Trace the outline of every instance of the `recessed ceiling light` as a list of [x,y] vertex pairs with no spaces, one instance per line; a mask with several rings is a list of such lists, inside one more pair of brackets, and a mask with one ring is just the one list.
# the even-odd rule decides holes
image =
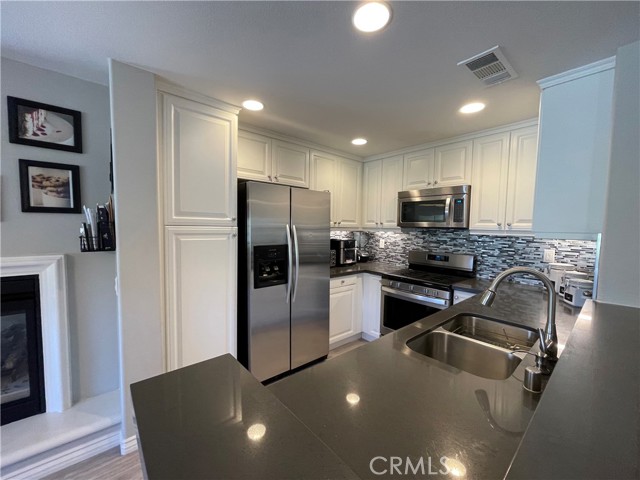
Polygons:
[[382,2],[374,2],[368,2],[360,6],[355,12],[353,16],[353,24],[360,31],[368,33],[378,31],[387,25],[391,17],[391,10],[389,6]]
[[479,112],[485,108],[485,103],[475,102],[474,103],[470,103],[463,106],[459,109],[459,112],[467,114]]
[[242,101],[242,105],[245,109],[253,111],[259,111],[263,109],[264,105],[260,102],[256,100],[250,99],[243,102]]
[[351,141],[351,144],[359,146],[367,144],[367,140],[363,138],[356,138]]

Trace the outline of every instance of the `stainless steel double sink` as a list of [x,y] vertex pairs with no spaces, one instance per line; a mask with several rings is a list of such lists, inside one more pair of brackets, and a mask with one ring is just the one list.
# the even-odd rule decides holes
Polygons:
[[530,348],[534,346],[538,339],[537,331],[523,327],[518,327],[495,320],[467,314],[461,314],[453,317],[450,321],[431,331],[423,333],[408,340],[406,344],[413,351],[472,374],[488,379],[503,380],[511,376]]

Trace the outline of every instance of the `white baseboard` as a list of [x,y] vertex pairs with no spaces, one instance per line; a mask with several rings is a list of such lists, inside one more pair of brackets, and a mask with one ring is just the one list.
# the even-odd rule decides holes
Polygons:
[[366,332],[362,332],[362,339],[369,342],[376,340],[381,337],[380,336],[378,332],[378,334],[371,334]]
[[119,445],[120,435],[120,425],[115,425],[108,428],[51,450],[8,466],[2,469],[1,476],[3,480],[18,479],[31,479],[44,477],[90,458]]
[[137,436],[134,435],[122,440],[119,442],[120,447],[120,452],[123,456],[138,450]]
[[332,350],[348,343],[350,343],[361,338],[361,334],[357,333],[341,340],[335,341],[330,343],[330,350]]

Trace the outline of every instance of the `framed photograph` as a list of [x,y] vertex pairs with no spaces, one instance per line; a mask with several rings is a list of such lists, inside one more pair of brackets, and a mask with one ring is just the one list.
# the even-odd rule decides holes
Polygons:
[[19,144],[82,153],[82,143],[81,112],[9,96],[7,98],[8,110],[9,142]]
[[81,213],[79,166],[21,159],[19,164],[22,208],[22,212],[71,213]]

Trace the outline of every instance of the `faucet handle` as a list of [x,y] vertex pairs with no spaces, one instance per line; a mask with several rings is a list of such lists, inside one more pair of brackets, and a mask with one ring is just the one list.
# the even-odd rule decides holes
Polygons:
[[547,348],[544,332],[542,328],[538,328],[538,333],[539,339],[540,349],[543,354],[547,354],[548,353]]

